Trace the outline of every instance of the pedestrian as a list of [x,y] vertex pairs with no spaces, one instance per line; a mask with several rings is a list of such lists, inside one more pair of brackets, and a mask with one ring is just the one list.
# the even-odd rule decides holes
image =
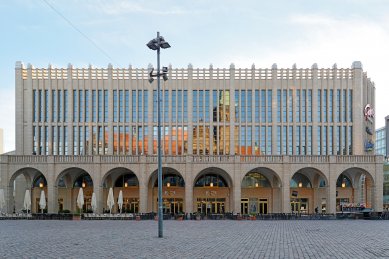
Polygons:
[[318,211],[318,207],[315,208],[315,212],[317,215]]

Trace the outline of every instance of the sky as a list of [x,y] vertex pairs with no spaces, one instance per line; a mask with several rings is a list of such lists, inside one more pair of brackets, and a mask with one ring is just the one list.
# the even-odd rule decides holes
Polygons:
[[339,68],[350,68],[353,61],[362,61],[363,69],[376,85],[376,128],[384,127],[384,117],[389,114],[389,106],[386,102],[389,95],[389,79],[388,75],[389,47],[389,0],[328,0],[324,1],[300,0],[271,1],[253,0],[199,0],[195,1],[173,0],[156,1],[152,0],[0,0],[0,128],[4,129],[4,148],[6,152],[14,150],[15,144],[15,90],[15,61],[21,61],[25,64],[31,63],[35,67],[46,67],[50,64],[55,67],[67,67],[70,62],[75,67],[87,67],[90,63],[95,67],[107,67],[110,62],[115,67],[127,68],[130,64],[134,67],[145,68],[151,63],[156,63],[156,54],[144,45],[160,32],[172,47],[161,52],[161,65],[171,65],[175,68],[186,68],[190,62],[194,67],[205,68],[212,64],[214,68],[228,68],[233,62],[236,68],[250,68],[254,63],[257,68],[269,68],[276,62],[279,68],[291,68],[296,62],[297,68],[309,68],[316,62],[319,68],[331,68],[335,62]]

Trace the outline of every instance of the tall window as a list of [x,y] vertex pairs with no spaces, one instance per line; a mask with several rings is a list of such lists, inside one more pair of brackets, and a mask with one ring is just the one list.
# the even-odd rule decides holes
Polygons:
[[143,93],[143,99],[144,97],[143,102],[143,122],[147,123],[148,121],[148,90],[144,90]]
[[334,109],[333,104],[333,89],[330,89],[329,92],[329,99],[328,112],[329,122],[333,122],[333,107]]
[[347,103],[347,90],[343,90],[342,106],[342,122],[346,122],[347,111],[346,107]]
[[125,122],[130,122],[130,109],[129,111],[130,103],[129,90],[125,90]]
[[102,90],[98,90],[98,113],[97,111],[98,115],[98,122],[102,122],[103,120],[103,92]]
[[328,154],[327,143],[327,126],[323,126],[323,155],[328,155],[329,153]]
[[64,90],[64,122],[67,122],[68,120],[68,90]]
[[58,147],[57,132],[57,130],[58,132],[57,127],[53,126],[52,127],[52,145],[53,149],[52,153],[53,155],[57,155],[58,153]]
[[322,138],[321,131],[322,127],[320,126],[318,126],[317,129],[317,154],[320,155],[321,155],[321,148]]
[[268,126],[270,127],[267,127],[267,137],[266,141],[267,141],[266,153],[267,155],[271,155],[272,153],[272,126]]
[[93,122],[97,122],[97,97],[96,90],[92,90],[92,120]]
[[204,92],[205,94],[204,99],[205,97],[204,107],[205,105],[205,114],[204,116],[205,122],[210,122],[210,114],[212,111],[210,109],[210,92],[209,90],[205,90]]
[[45,122],[48,122],[49,120],[49,91],[47,90],[45,90]]
[[77,126],[73,126],[73,155],[78,155],[78,140],[77,135],[78,133]]
[[124,92],[123,90],[119,90],[119,122],[123,122],[124,120]]
[[293,132],[293,126],[289,126],[288,135],[288,155],[293,155],[293,135],[294,137]]
[[[137,112],[136,108],[137,108],[136,104],[137,102],[136,97],[137,99],[136,90],[132,90],[132,122],[136,122],[137,120]],[[157,105],[157,104],[158,103],[154,104]]]
[[[283,122],[287,122],[287,90],[283,90],[282,99],[282,120]],[[286,145],[287,144],[283,145],[286,146]]]
[[301,120],[302,118],[302,122],[306,122],[306,91],[304,88],[302,91],[301,106],[302,116]]
[[171,93],[172,99],[171,97],[172,111],[171,115],[172,117],[172,121],[173,123],[177,122],[177,95],[176,90],[172,90]]
[[340,122],[341,114],[341,90],[339,89],[337,89],[336,104],[336,109],[337,107],[336,114],[336,121],[339,122]]
[[281,122],[281,109],[282,107],[281,104],[282,106],[281,101],[282,103],[281,96],[281,90],[277,90],[277,122]]
[[267,92],[268,96],[267,105],[267,110],[268,114],[267,118],[267,122],[272,122],[272,90],[268,90]]
[[108,90],[104,90],[104,122],[108,122],[108,113],[109,111],[108,106],[109,102],[108,95]]
[[312,91],[310,88],[308,91],[308,122],[312,122]]
[[321,115],[322,99],[321,100],[322,93],[321,95],[322,90],[320,89],[318,89],[318,96],[317,94],[318,99],[317,102],[318,100],[317,109],[318,107],[317,112],[317,114],[318,122],[322,122]]
[[296,91],[296,122],[300,122],[300,114],[301,100],[301,96],[300,94],[301,92],[298,88]]
[[44,108],[43,91],[41,90],[39,90],[39,122],[43,122],[43,114]]
[[327,95],[328,91],[329,90],[325,89],[323,91],[323,122],[327,122]]
[[193,90],[193,103],[192,118],[192,122],[195,122],[195,124],[198,120],[198,112],[197,108],[198,102],[197,104],[198,96],[198,92],[197,90]]
[[183,119],[184,117],[184,123],[187,123],[188,121],[188,91],[186,90],[184,90],[184,100],[183,104],[184,108],[184,114]]
[[255,90],[255,122],[258,123],[260,122],[260,92],[259,90]]
[[88,122],[89,122],[89,90],[85,90],[85,120],[83,121]]
[[348,101],[348,121],[350,122],[354,121],[352,119],[353,112],[352,107],[353,107],[353,103],[352,90],[349,90],[348,92],[349,96]]
[[289,94],[288,103],[289,109],[288,107],[289,111],[289,120],[287,121],[292,122],[293,122],[293,90],[289,90]]
[[182,102],[183,98],[182,93],[183,91],[182,90],[178,90],[177,93],[177,121],[180,123],[182,123],[183,109]]
[[277,140],[276,138],[277,144],[277,153],[275,154],[280,155],[282,154],[281,151],[282,142],[280,141],[282,141],[281,136],[282,135],[281,130],[281,126],[277,126]]
[[167,90],[164,91],[163,108],[164,122],[167,123],[169,122],[169,101],[170,103],[169,96],[169,91]]
[[64,155],[68,155],[68,128],[66,125],[64,128]]
[[328,139],[328,155],[333,155],[333,126],[329,126]]
[[260,100],[261,113],[260,122],[266,122],[266,90],[261,90],[261,97],[260,95],[261,102]]
[[252,122],[252,98],[253,98],[252,94],[252,90],[247,90],[247,107],[246,105],[247,109],[247,122]]
[[287,126],[283,126],[282,129],[282,154],[285,155],[286,155],[287,151]]
[[37,104],[38,106],[37,90],[33,90],[33,121],[36,122],[37,122]]
[[81,155],[85,155],[84,146],[84,136],[83,127],[80,126],[78,129],[79,143],[79,153],[77,154]]
[[77,90],[73,90],[73,122],[78,122],[77,116],[78,114],[78,105]]
[[[52,122],[56,122],[57,120],[57,99],[56,90],[52,90]],[[34,113],[34,122],[35,120],[35,111]]]
[[157,93],[158,94],[156,90],[153,90],[153,122],[156,123],[157,123],[157,120],[158,116],[157,118],[158,112],[157,108],[158,102],[158,97]]
[[81,90],[79,90],[79,122],[85,121],[84,120],[84,115],[83,117],[84,107],[84,100],[83,91]]
[[113,90],[113,121],[116,122],[118,121],[118,99],[117,90]]
[[58,92],[58,122],[62,122],[63,114],[63,97],[62,92],[60,89]]

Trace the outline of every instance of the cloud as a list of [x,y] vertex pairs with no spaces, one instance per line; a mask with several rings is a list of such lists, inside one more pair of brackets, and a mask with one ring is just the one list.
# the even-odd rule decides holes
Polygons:
[[3,130],[4,140],[4,152],[14,151],[15,147],[15,93],[13,88],[0,88],[0,94],[1,98],[0,107],[0,126]]
[[98,1],[94,1],[89,4],[88,7],[94,9],[107,15],[115,16],[119,15],[123,15],[131,13],[137,13],[155,15],[181,15],[189,13],[189,11],[176,6],[172,6],[165,3],[164,5],[160,6],[153,4],[151,7],[144,3],[131,1],[119,0],[104,2]]
[[[257,50],[246,55],[238,55],[229,60],[224,60],[225,63],[233,62],[239,67],[249,67],[253,62],[258,67],[269,67],[274,63],[278,63],[278,68],[285,67],[283,68],[292,67],[292,64],[297,63],[297,67],[310,68],[313,63],[318,63],[318,67],[330,68],[335,63],[340,67],[351,67],[352,61],[361,61],[363,65],[363,69],[376,85],[376,128],[384,126],[384,117],[389,114],[389,107],[386,103],[389,95],[389,79],[387,76],[387,60],[389,60],[389,48],[386,46],[389,41],[389,31],[387,27],[387,18],[383,17],[377,17],[374,21],[365,19],[361,17],[338,18],[317,14],[296,14],[290,16],[288,20],[288,26],[294,30],[299,31],[300,37],[292,37],[284,39],[279,48],[269,48],[269,51]],[[252,60],[254,56],[258,60]]]

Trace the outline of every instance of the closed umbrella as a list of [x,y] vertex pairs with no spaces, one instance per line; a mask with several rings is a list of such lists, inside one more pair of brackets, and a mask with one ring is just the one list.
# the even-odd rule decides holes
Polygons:
[[40,208],[43,214],[43,211],[46,207],[46,199],[44,190],[41,191],[41,192],[39,204]]
[[31,199],[30,190],[26,190],[24,200],[24,204],[23,202],[24,208],[27,212],[27,215],[31,207]]
[[121,213],[122,213],[123,199],[123,195],[122,190],[120,190],[118,198],[118,204],[120,212]]
[[93,192],[92,196],[91,205],[93,211],[95,214],[97,207],[97,202],[95,193]]
[[80,188],[79,191],[77,198],[77,205],[81,212],[82,214],[82,210],[84,203],[84,201],[83,188]]
[[5,204],[4,190],[2,189],[0,189],[0,211],[3,209],[6,203]]
[[109,190],[108,196],[107,199],[107,205],[110,211],[110,215],[111,213],[112,207],[113,207],[115,202],[114,201],[113,191],[112,186]]

